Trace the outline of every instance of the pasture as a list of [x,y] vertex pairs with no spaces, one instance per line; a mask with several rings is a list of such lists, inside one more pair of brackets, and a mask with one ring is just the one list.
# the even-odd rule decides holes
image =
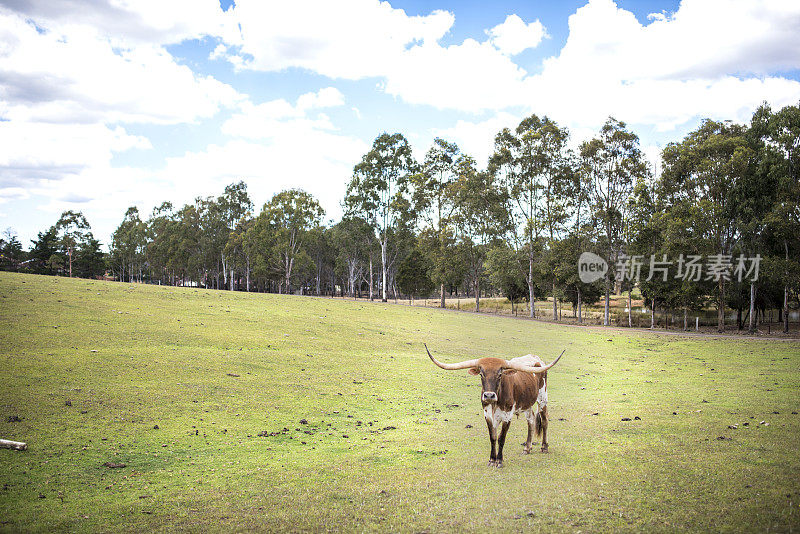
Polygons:
[[[553,325],[518,319],[376,303],[125,284],[0,272],[0,437],[29,443],[27,452],[0,449],[0,529],[4,531],[488,531],[789,531],[800,527],[800,342],[690,337]],[[443,362],[493,355],[509,358],[533,352],[549,362],[566,347],[564,358],[549,372],[550,454],[521,454],[527,428],[523,418],[512,421],[502,470],[488,467],[488,438],[480,406],[480,381],[463,371],[442,371],[428,361],[422,342]]]

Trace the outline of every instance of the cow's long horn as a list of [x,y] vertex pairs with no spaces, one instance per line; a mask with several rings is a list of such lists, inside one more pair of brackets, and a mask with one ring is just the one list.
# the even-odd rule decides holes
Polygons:
[[515,363],[507,362],[503,366],[504,368],[509,369],[513,369],[518,371],[531,373],[535,374],[539,374],[545,372],[556,364],[564,353],[565,348],[560,355],[554,361],[547,365],[539,366],[520,365]]
[[443,369],[450,370],[455,370],[471,368],[478,366],[478,359],[469,360],[458,363],[452,364],[448,364],[442,363],[435,359],[432,355],[428,349],[426,344],[424,344],[427,353],[431,360],[439,367]]

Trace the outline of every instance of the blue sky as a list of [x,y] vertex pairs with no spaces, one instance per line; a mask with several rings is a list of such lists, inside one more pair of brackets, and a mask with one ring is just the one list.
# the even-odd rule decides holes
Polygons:
[[96,234],[106,245],[128,206],[136,205],[144,217],[165,199],[179,206],[199,196],[218,195],[231,181],[246,180],[257,209],[279,190],[298,186],[315,194],[332,219],[340,217],[339,204],[353,166],[379,133],[399,131],[407,136],[420,160],[436,136],[446,137],[484,164],[497,131],[532,113],[547,115],[571,130],[573,146],[592,136],[610,114],[626,122],[639,135],[646,154],[655,162],[661,147],[693,130],[704,117],[745,121],[762,100],[777,108],[800,101],[800,3],[759,0],[455,2],[298,1],[294,2],[191,0],[141,0],[124,7],[108,0],[0,0],[0,229],[13,228],[25,245],[67,209],[84,211]]

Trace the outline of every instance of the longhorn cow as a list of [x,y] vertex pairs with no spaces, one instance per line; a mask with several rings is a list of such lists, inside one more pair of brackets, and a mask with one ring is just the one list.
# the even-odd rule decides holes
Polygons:
[[[523,413],[528,423],[528,433],[523,453],[530,454],[533,434],[542,437],[541,452],[548,453],[547,432],[548,421],[547,410],[547,371],[559,361],[564,351],[554,361],[547,365],[537,356],[528,355],[507,360],[491,357],[469,360],[453,364],[446,364],[436,360],[425,345],[425,349],[433,363],[443,369],[450,370],[468,369],[470,374],[481,376],[482,392],[481,400],[491,443],[489,466],[502,467],[503,461],[503,449],[507,432],[513,415]],[[538,405],[534,413],[534,404]]]

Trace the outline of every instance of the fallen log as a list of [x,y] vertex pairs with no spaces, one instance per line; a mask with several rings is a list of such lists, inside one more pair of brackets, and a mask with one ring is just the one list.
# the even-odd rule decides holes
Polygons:
[[27,450],[27,444],[23,442],[19,442],[2,439],[0,439],[0,448],[6,448],[18,450]]

